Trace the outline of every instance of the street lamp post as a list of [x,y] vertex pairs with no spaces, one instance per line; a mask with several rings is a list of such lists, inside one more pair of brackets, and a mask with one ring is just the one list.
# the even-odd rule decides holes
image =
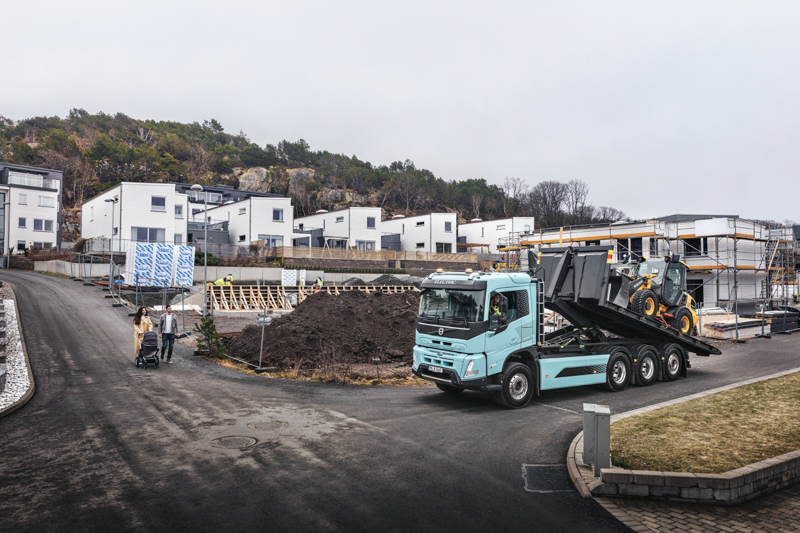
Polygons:
[[[6,213],[8,220],[8,233],[5,234],[4,243],[4,247],[7,249],[3,252],[7,252],[7,256],[6,269],[10,268],[10,257],[11,253],[9,244],[10,242],[10,233],[12,225],[10,214],[10,202],[5,202],[3,207],[6,207]],[[10,190],[9,192],[9,201],[10,199]]]
[[[207,193],[204,193],[204,281],[203,285],[204,291],[207,291],[207,216]],[[203,316],[207,316],[207,300],[208,296],[206,292],[203,302]],[[204,190],[202,186],[198,184],[191,185],[191,191],[199,192]]]
[[115,206],[117,202],[117,197],[112,199],[106,199],[105,202],[110,202],[112,205],[112,231],[110,239],[110,247],[111,251],[109,279],[109,290],[113,296],[113,287],[112,283],[114,282],[113,278],[114,268],[114,256],[113,245],[114,217]]

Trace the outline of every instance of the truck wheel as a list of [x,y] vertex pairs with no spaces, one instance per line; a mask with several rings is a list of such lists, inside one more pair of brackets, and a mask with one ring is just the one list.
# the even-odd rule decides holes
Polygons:
[[678,310],[670,321],[670,325],[672,326],[683,334],[690,335],[693,329],[693,318],[691,312],[684,307]]
[[607,380],[604,388],[609,391],[616,392],[624,390],[630,382],[631,378],[631,360],[628,352],[625,348],[615,347],[610,356],[606,372]]
[[514,409],[521,408],[528,404],[532,396],[534,388],[533,376],[527,365],[519,363],[514,363],[507,368],[503,375],[501,392],[495,394],[495,399],[498,404],[509,409]]
[[449,385],[442,384],[440,383],[436,383],[437,388],[442,391],[448,394],[452,395],[456,395],[462,393],[464,389],[457,387]]
[[645,289],[635,293],[631,302],[631,310],[640,315],[650,318],[656,316],[658,309],[658,302],[656,294],[653,290]]
[[632,350],[633,359],[635,360],[636,384],[640,386],[650,386],[655,380],[658,373],[658,354],[655,348],[651,346],[642,344],[635,347]]
[[677,380],[681,372],[682,366],[683,351],[677,344],[667,344],[663,346],[661,354],[664,380],[673,381]]

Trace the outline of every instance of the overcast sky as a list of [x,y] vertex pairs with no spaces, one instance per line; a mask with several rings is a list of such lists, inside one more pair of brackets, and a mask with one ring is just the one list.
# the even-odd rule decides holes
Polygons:
[[800,2],[669,1],[437,2],[168,1],[36,2],[3,2],[0,114],[16,120],[43,115],[64,117],[71,108],[126,114],[134,118],[193,122],[216,117],[229,133],[244,132],[259,145],[303,138],[315,149],[354,155],[378,165],[408,158],[446,180],[480,178],[499,184],[507,176],[529,181],[582,179],[589,184],[592,204],[613,206],[638,219],[675,213],[739,214],[744,217],[800,220]]

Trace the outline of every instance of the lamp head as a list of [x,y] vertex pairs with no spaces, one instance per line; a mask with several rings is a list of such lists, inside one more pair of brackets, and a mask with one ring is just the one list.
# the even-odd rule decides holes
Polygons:
[[191,190],[196,191],[203,191],[203,187],[201,185],[197,184],[193,184],[190,188]]

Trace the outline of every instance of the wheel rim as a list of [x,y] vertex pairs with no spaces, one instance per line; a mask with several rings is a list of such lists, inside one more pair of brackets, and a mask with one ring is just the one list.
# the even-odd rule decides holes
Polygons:
[[680,363],[678,357],[674,354],[670,354],[667,363],[668,369],[671,374],[675,374],[679,371]]
[[654,372],[654,367],[653,358],[647,357],[641,362],[641,374],[644,379],[649,380],[653,376]]
[[613,367],[612,374],[612,378],[615,384],[622,384],[626,378],[627,373],[627,369],[622,361],[616,361]]
[[648,315],[654,314],[653,313],[655,305],[653,300],[651,299],[653,298],[647,298],[645,301],[645,313]]
[[508,384],[509,395],[515,400],[520,400],[524,398],[527,393],[528,387],[528,380],[523,374],[517,373],[512,376]]
[[681,331],[685,333],[688,332],[689,328],[689,321],[688,317],[682,317],[681,320],[681,324],[680,322],[681,330]]

